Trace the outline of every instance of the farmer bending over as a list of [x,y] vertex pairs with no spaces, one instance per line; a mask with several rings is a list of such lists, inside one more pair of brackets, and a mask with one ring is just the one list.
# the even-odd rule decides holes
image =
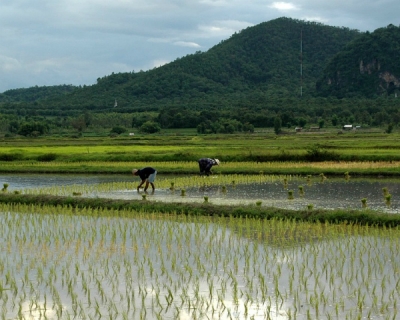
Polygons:
[[202,158],[198,160],[200,172],[201,176],[203,174],[207,175],[212,174],[211,170],[212,166],[221,164],[219,163],[221,162],[217,159],[206,158]]
[[148,188],[149,184],[151,184],[153,192],[155,191],[154,181],[155,181],[156,176],[157,172],[154,168],[150,167],[146,167],[142,169],[134,169],[132,170],[132,174],[136,176],[140,176],[141,182],[138,186],[137,189],[139,192],[140,187],[145,183],[144,191],[146,192]]

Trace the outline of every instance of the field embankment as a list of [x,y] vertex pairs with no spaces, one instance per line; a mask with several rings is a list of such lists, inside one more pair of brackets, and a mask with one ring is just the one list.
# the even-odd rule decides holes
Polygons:
[[260,207],[252,205],[229,206],[215,205],[208,203],[201,204],[195,203],[170,203],[154,202],[143,200],[123,200],[91,198],[69,197],[65,197],[46,195],[25,195],[9,193],[0,193],[0,202],[3,203],[62,206],[81,208],[104,208],[112,211],[113,216],[118,216],[118,212],[122,210],[126,211],[128,210],[151,213],[156,212],[164,214],[225,217],[243,218],[250,219],[279,219],[299,221],[337,223],[355,224],[360,225],[395,227],[400,225],[400,215],[381,213],[364,209],[365,210],[344,210],[340,209],[336,210],[290,210],[278,208],[272,208]]

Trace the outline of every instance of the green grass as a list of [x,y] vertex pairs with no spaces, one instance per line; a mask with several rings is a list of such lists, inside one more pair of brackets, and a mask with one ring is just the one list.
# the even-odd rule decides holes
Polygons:
[[[221,135],[198,135],[187,130],[176,132],[166,132],[157,135],[121,136],[115,138],[105,137],[61,138],[47,137],[34,139],[30,138],[14,138],[0,140],[0,172],[58,172],[105,173],[127,173],[136,163],[151,164],[166,173],[197,173],[197,160],[202,157],[211,157],[220,159],[222,164],[217,171],[224,173],[257,173],[261,170],[271,174],[317,174],[321,173],[340,174],[345,171],[349,171],[353,174],[379,174],[396,175],[400,174],[399,165],[395,162],[400,161],[400,133],[389,134],[379,133],[346,133],[338,135],[331,131],[317,134],[287,134],[277,136],[270,132],[265,133]],[[379,164],[368,168],[357,165],[350,171],[346,162],[356,163],[370,162]],[[319,162],[328,162],[345,163],[340,167],[326,166],[322,168],[313,165]],[[227,166],[228,162],[236,165]],[[187,167],[186,162],[193,164]]]
[[[296,175],[300,176],[309,175],[318,175],[322,173],[328,176],[343,176],[346,171],[352,176],[400,176],[400,161],[384,162],[371,161],[357,162],[297,162],[285,161],[257,162],[250,161],[242,162],[223,162],[222,160],[221,165],[213,168],[213,174],[250,174],[257,175],[261,173],[275,175]],[[57,173],[66,174],[70,173],[91,174],[131,174],[132,168],[140,168],[151,165],[156,168],[158,172],[162,174],[185,175],[197,175],[199,171],[197,160],[191,161],[131,161],[133,162],[97,161],[65,162],[61,161],[42,162],[36,161],[13,161],[2,162],[0,168],[0,172],[5,173]]]

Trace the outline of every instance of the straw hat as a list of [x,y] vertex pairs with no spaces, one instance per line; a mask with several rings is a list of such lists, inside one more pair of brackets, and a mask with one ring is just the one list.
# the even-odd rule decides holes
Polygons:
[[138,169],[133,169],[132,172],[133,176],[134,175],[137,173]]
[[214,159],[214,160],[217,166],[218,164],[219,166],[220,162],[218,159]]

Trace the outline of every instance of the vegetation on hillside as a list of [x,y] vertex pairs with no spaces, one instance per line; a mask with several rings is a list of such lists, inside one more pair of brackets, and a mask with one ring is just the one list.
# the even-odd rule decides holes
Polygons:
[[60,96],[64,96],[78,88],[78,87],[71,85],[56,85],[52,86],[38,86],[27,88],[12,89],[0,94],[0,103],[11,102],[30,102],[34,103],[40,100],[43,100],[56,98],[60,98]]
[[[216,45],[206,52],[199,52],[179,58],[164,66],[144,72],[115,73],[97,79],[96,85],[82,87],[60,86],[10,90],[0,94],[0,131],[7,136],[21,135],[34,136],[64,131],[80,136],[88,129],[95,131],[109,130],[113,136],[128,131],[155,133],[163,129],[176,128],[195,128],[199,134],[246,132],[253,132],[256,127],[274,128],[277,134],[294,127],[331,127],[340,129],[345,123],[365,127],[386,127],[389,134],[400,121],[399,100],[395,98],[398,69],[399,28],[391,25],[371,33],[363,33],[343,27],[333,27],[314,22],[309,22],[286,18],[280,18],[247,28]],[[378,70],[367,72],[370,65],[388,72],[393,77],[385,86]],[[338,85],[326,85],[327,79],[339,69],[341,75]],[[360,74],[360,58],[366,71]]]
[[[80,88],[59,99],[48,97],[41,99],[36,109],[70,110],[75,108],[97,111],[109,111],[113,106],[116,98],[118,102],[118,108],[127,111],[140,110],[145,107],[158,107],[175,102],[180,105],[190,103],[191,108],[197,106],[206,108],[214,100],[225,100],[231,94],[251,96],[258,91],[265,93],[267,98],[300,96],[300,64],[303,63],[303,79],[304,93],[308,95],[314,91],[316,80],[331,57],[338,52],[350,41],[360,36],[358,31],[349,29],[326,26],[319,23],[302,21],[286,18],[280,18],[247,28],[223,41],[206,52],[199,52],[179,58],[164,66],[145,72],[117,73],[97,79],[97,84]],[[32,102],[32,92],[26,92],[28,99],[17,99]],[[303,39],[303,53],[301,59],[301,39]]]
[[384,28],[380,28],[371,33],[367,32],[347,45],[345,49],[339,52],[327,66],[322,77],[318,82],[317,86],[321,94],[327,96],[362,98],[376,98],[382,96],[389,96],[396,92],[400,92],[400,67],[399,63],[400,57],[400,28],[391,24]]

